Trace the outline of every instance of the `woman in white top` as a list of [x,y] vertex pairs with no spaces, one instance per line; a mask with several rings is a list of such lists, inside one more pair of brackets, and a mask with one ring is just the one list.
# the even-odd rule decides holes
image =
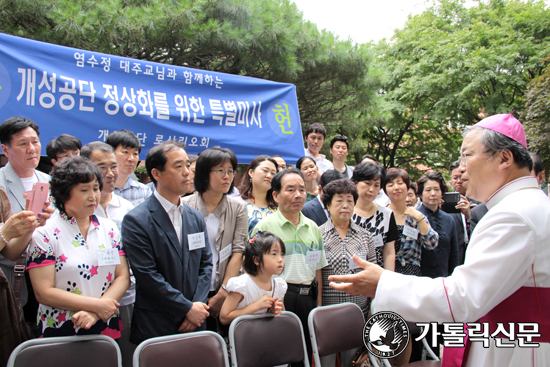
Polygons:
[[120,239],[120,233],[115,223],[107,218],[98,218],[93,214],[99,204],[101,188],[103,184],[103,176],[99,168],[93,163],[80,157],[73,157],[57,164],[52,171],[51,192],[55,207],[59,209],[59,214],[54,215],[44,226],[37,228],[34,232],[28,252],[27,267],[39,305],[37,320],[41,337],[93,334],[109,335],[115,339],[121,336],[122,323],[118,315],[119,301],[130,285],[128,265]]

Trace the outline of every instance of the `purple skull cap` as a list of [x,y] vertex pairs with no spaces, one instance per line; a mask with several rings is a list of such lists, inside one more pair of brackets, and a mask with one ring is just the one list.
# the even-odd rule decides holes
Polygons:
[[479,122],[475,126],[480,127],[492,130],[500,133],[514,140],[522,145],[527,148],[526,136],[523,128],[521,122],[517,119],[511,114],[498,114],[487,117]]

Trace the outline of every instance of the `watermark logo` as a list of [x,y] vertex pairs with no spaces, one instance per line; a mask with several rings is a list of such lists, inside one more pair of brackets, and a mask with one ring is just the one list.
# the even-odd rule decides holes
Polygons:
[[409,343],[409,330],[405,321],[401,316],[393,312],[386,311],[375,314],[367,320],[363,330],[363,336],[365,345],[371,354],[379,358],[392,358],[402,353]]

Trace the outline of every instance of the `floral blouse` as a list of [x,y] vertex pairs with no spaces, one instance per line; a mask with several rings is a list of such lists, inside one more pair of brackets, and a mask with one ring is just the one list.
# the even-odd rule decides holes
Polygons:
[[[44,266],[55,265],[55,287],[79,295],[100,298],[114,281],[116,265],[99,266],[97,250],[116,248],[120,257],[125,255],[120,238],[120,233],[115,223],[107,218],[101,218],[101,223],[95,215],[91,215],[91,221],[86,241],[81,233],[75,219],[63,213],[57,213],[47,221],[45,226],[37,228],[33,234],[27,257],[27,269]],[[89,330],[79,329],[74,329],[71,317],[77,312],[57,309],[40,303],[37,316],[38,327],[41,337],[95,334],[109,335],[115,339],[121,336],[122,324],[118,315],[114,315],[107,323],[100,320]]]
[[247,212],[249,225],[248,230],[249,235],[251,238],[252,232],[256,225],[259,221],[274,213],[276,209],[269,208],[259,207],[243,199],[246,205]]

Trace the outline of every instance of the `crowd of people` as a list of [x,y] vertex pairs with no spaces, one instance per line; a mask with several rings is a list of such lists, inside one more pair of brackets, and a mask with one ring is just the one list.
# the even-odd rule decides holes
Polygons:
[[[291,169],[281,156],[258,155],[249,165],[240,182],[235,182],[239,161],[231,150],[214,146],[195,156],[188,155],[184,144],[169,140],[149,149],[144,163],[151,183],[146,185],[132,177],[138,163],[142,144],[132,131],[122,130],[111,133],[104,142],[92,142],[83,146],[77,138],[65,134],[48,142],[46,153],[54,166],[49,175],[37,170],[41,149],[39,126],[27,118],[13,117],[0,124],[0,143],[8,162],[0,171],[1,222],[0,229],[0,273],[16,289],[15,298],[37,337],[100,334],[112,336],[120,344],[124,366],[131,366],[133,351],[141,341],[154,337],[207,329],[227,336],[228,325],[239,315],[271,312],[277,317],[283,310],[295,312],[308,336],[308,315],[314,307],[349,302],[357,303],[367,319],[371,311],[372,292],[336,287],[330,282],[337,276],[360,277],[367,261],[378,269],[415,277],[447,278],[468,259],[466,252],[475,227],[488,210],[486,205],[465,195],[469,184],[465,161],[483,150],[465,154],[449,167],[450,187],[461,197],[446,211],[441,208],[449,187],[441,172],[428,172],[414,184],[405,169],[385,167],[367,154],[355,168],[345,164],[350,144],[345,136],[335,136],[330,142],[331,162],[320,151],[328,134],[322,124],[313,124],[305,131],[306,153]],[[50,197],[39,214],[26,210],[24,194],[41,182],[50,184]],[[417,346],[411,346],[393,362],[398,366],[419,358]],[[531,175],[537,177],[539,186],[545,178],[540,159],[534,154],[527,158],[535,163]],[[339,353],[340,366],[350,366],[356,349]],[[336,354],[322,357],[322,366],[336,366]],[[310,338],[305,339],[310,360],[312,353]]]

